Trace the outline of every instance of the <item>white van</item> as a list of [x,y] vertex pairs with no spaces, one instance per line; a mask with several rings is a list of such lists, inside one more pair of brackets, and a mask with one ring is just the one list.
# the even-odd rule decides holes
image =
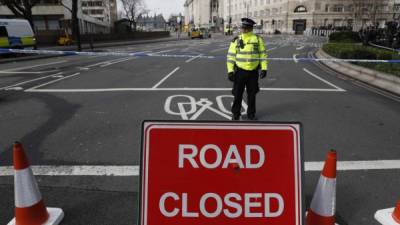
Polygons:
[[36,48],[36,40],[32,29],[29,22],[23,19],[0,19],[0,48],[26,48],[31,47]]

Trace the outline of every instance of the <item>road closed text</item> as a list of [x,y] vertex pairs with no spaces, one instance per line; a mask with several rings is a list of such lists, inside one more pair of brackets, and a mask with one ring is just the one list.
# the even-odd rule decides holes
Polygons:
[[[277,193],[226,193],[222,194],[206,192],[199,195],[194,195],[189,192],[187,193],[166,192],[161,195],[159,201],[159,209],[162,215],[166,217],[196,218],[200,217],[211,218],[221,217],[232,218],[237,218],[241,217],[248,218],[269,218],[278,217],[283,214],[285,204],[282,196]],[[265,151],[260,145],[246,145],[239,147],[233,144],[222,147],[212,144],[207,144],[200,146],[189,144],[179,144],[178,149],[178,159],[177,168],[182,169],[189,168],[214,170],[219,169],[229,169],[232,163],[239,168],[255,170],[261,168],[266,162],[266,156]]]
[[198,202],[198,210],[191,210],[188,208],[189,202],[187,201],[192,201],[188,193],[179,194],[172,192],[167,192],[162,195],[159,202],[159,208],[162,215],[166,217],[171,217],[194,218],[201,217],[212,218],[224,216],[228,218],[235,218],[242,217],[249,218],[272,218],[281,216],[284,210],[284,202],[282,196],[276,193],[244,193],[246,194],[231,193],[221,196],[215,193],[206,193],[202,195]]

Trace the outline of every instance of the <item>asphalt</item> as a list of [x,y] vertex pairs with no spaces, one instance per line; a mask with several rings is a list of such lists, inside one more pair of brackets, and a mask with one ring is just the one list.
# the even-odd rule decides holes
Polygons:
[[[216,35],[211,39],[153,43],[104,48],[103,51],[144,52],[172,54],[208,55],[221,56],[216,59],[148,57],[141,58],[68,56],[0,64],[0,166],[10,166],[12,162],[11,144],[19,139],[25,146],[32,165],[45,165],[54,166],[65,165],[134,166],[139,165],[142,120],[180,120],[185,119],[177,107],[177,102],[188,102],[191,96],[197,101],[206,98],[213,103],[213,107],[222,111],[222,116],[208,109],[199,115],[187,115],[190,119],[216,121],[227,121],[231,114],[217,107],[218,98],[223,99],[224,108],[228,110],[232,99],[230,92],[231,84],[226,77],[225,63],[223,58],[231,38]],[[274,61],[270,63],[268,78],[259,82],[262,89],[257,98],[257,115],[260,121],[297,121],[303,123],[304,133],[303,137],[305,161],[323,161],[329,148],[337,150],[339,161],[357,161],[400,160],[400,98],[371,88],[363,84],[332,72],[314,62]],[[38,182],[47,205],[64,208],[66,216],[62,224],[136,224],[138,209],[138,176],[119,177],[111,176],[38,176]],[[372,216],[379,209],[393,207],[399,196],[400,169],[384,170],[369,170],[339,171],[337,181],[337,217],[339,225],[377,225]],[[325,42],[322,38],[298,36],[266,36],[270,57],[307,57]],[[2,176],[0,182],[0,224],[6,224],[13,216],[13,192],[12,177]],[[318,172],[305,172],[304,192],[308,206],[319,176]],[[172,105],[166,105],[167,98],[172,98]],[[176,114],[166,112],[167,107]]]

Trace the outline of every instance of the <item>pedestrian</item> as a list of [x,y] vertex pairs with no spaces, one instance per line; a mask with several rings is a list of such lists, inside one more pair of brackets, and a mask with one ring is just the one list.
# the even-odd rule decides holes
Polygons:
[[248,106],[247,113],[247,118],[250,120],[256,120],[256,94],[260,91],[258,81],[259,77],[263,80],[267,75],[267,57],[265,45],[263,38],[253,33],[253,28],[256,23],[252,20],[248,18],[241,18],[241,34],[233,39],[230,45],[227,58],[228,79],[233,82],[232,94],[234,95],[234,100],[231,111],[233,115],[231,120],[240,120],[243,94],[246,88],[247,94],[247,102]]

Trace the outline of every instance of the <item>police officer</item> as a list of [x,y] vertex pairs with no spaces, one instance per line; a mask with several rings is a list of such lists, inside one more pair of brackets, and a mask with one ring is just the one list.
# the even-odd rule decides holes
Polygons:
[[246,87],[248,102],[247,116],[249,120],[256,120],[256,94],[259,92],[258,77],[262,79],[267,76],[267,56],[263,38],[258,36],[253,33],[253,27],[256,23],[252,20],[248,18],[241,18],[241,34],[233,39],[230,45],[227,58],[228,79],[233,82],[232,94],[234,95],[234,102],[231,110],[233,115],[232,120],[240,120],[242,104],[243,93]]

